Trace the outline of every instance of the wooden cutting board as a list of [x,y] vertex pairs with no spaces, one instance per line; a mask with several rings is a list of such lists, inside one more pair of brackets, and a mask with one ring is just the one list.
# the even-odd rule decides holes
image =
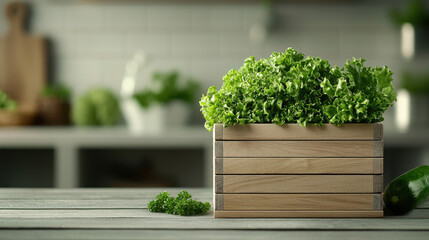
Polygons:
[[0,88],[13,99],[18,102],[20,110],[25,109],[28,111],[37,111],[37,103],[41,90],[46,82],[46,60],[45,41],[43,38],[31,35],[24,30],[24,25],[28,12],[27,6],[23,3],[17,2],[7,4],[5,14],[9,24],[9,29],[7,33],[0,38]]

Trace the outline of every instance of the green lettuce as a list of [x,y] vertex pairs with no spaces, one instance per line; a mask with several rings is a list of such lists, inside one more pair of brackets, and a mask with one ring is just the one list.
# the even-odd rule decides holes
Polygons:
[[292,48],[288,48],[284,53],[273,53],[269,58],[257,60],[253,57],[247,58],[241,68],[231,70],[224,76],[222,88],[218,90],[215,86],[209,88],[206,95],[203,95],[200,102],[201,110],[206,120],[205,127],[211,132],[215,123],[220,123],[226,126],[231,125],[253,123],[274,123],[280,125],[287,123],[298,123],[302,126],[312,123],[320,126],[324,123],[331,123],[339,126],[345,123],[370,123],[383,121],[383,114],[387,108],[391,106],[396,99],[396,93],[392,84],[392,72],[386,67],[377,67],[373,68],[364,66],[365,59],[355,59],[346,61],[344,68],[332,67],[328,61],[315,57],[306,57]]

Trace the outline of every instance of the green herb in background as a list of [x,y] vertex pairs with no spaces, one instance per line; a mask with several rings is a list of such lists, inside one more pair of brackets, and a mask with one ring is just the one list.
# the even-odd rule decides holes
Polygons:
[[402,88],[413,94],[416,94],[429,95],[429,74],[423,74],[421,75],[413,74],[409,72],[405,72],[402,74],[401,83],[401,88]]
[[223,79],[223,86],[219,90],[214,86],[209,88],[207,94],[202,96],[200,103],[202,112],[206,120],[205,127],[211,132],[215,123],[221,123],[225,126],[250,123],[273,123],[281,125],[287,123],[298,123],[303,126],[312,123],[319,125],[330,123],[337,125],[345,123],[370,123],[383,121],[383,112],[396,101],[396,93],[392,84],[392,72],[386,67],[365,67],[363,59],[346,60],[344,68],[332,67],[328,61],[314,57],[306,57],[290,47],[285,53],[273,53],[269,58],[257,60],[253,57],[247,58],[239,70],[231,69]]
[[425,25],[429,23],[429,13],[426,9],[426,7],[422,0],[412,0],[407,2],[409,3],[408,4],[404,12],[397,9],[392,10],[390,14],[391,18],[396,25],[400,26],[405,23],[409,23],[415,26],[421,26]]
[[106,126],[115,125],[118,121],[120,113],[119,104],[117,99],[113,92],[107,89],[99,88],[101,89],[94,89],[89,91],[84,95],[77,99],[74,103],[72,107],[72,122],[77,125],[84,126],[99,126],[97,125]]
[[47,85],[42,89],[41,94],[42,97],[55,98],[59,99],[63,101],[68,102],[70,101],[71,92],[69,88],[64,85]]
[[203,203],[199,201],[194,200],[189,192],[185,191],[181,191],[176,197],[172,197],[168,192],[162,192],[156,196],[155,200],[150,201],[148,205],[148,211],[153,212],[165,213],[184,216],[201,215],[205,215],[210,209],[212,205],[208,202]]
[[15,110],[17,108],[17,104],[16,101],[13,100],[8,97],[6,93],[4,93],[0,88],[0,109],[3,109],[11,111]]
[[170,102],[175,100],[179,100],[189,104],[191,104],[195,98],[197,90],[199,86],[196,81],[192,79],[188,79],[185,86],[181,87],[178,85],[180,77],[179,72],[174,71],[167,73],[162,73],[158,72],[153,75],[152,80],[152,84],[160,85],[160,89],[157,91],[150,89],[144,90],[137,93],[133,96],[143,108],[147,108],[153,104],[156,103],[166,104]]

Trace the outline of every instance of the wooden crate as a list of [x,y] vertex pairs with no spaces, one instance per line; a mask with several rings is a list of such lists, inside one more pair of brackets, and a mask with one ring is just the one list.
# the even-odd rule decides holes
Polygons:
[[312,125],[303,128],[297,124],[287,124],[280,126],[273,124],[250,124],[224,128],[220,123],[214,126],[214,217],[225,217],[383,217],[382,191],[383,187],[383,124],[375,124],[346,124],[340,127],[329,124],[320,127]]

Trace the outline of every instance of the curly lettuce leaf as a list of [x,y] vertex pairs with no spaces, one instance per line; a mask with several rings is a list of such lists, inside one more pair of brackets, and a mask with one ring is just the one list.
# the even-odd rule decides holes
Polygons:
[[257,60],[253,57],[247,58],[241,68],[231,70],[223,77],[223,86],[219,90],[213,86],[209,88],[207,94],[202,96],[200,103],[202,112],[206,120],[205,126],[210,132],[216,123],[225,124],[223,126],[252,123],[273,123],[281,125],[287,123],[298,123],[303,126],[312,123],[319,125],[330,123],[337,125],[345,123],[364,122],[369,123],[382,121],[384,111],[393,104],[396,99],[396,93],[392,84],[392,72],[386,67],[377,67],[373,68],[364,66],[365,59],[355,59],[346,61],[344,68],[332,67],[327,60],[314,57],[306,57],[292,48],[288,48],[284,53],[273,53],[269,58]]

